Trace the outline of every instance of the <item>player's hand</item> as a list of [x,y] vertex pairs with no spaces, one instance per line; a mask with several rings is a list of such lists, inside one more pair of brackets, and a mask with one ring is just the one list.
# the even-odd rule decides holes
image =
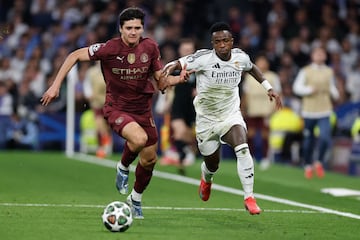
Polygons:
[[191,74],[195,72],[195,70],[193,70],[187,71],[187,64],[184,64],[184,65],[180,73],[180,82],[185,82],[189,79]]
[[53,100],[59,96],[59,88],[52,85],[49,89],[45,92],[40,100],[40,101],[42,104],[42,105],[46,106]]
[[276,110],[278,110],[282,108],[282,103],[281,98],[276,92],[275,93],[273,89],[270,89],[267,94],[268,94],[270,101],[276,100],[275,101]]

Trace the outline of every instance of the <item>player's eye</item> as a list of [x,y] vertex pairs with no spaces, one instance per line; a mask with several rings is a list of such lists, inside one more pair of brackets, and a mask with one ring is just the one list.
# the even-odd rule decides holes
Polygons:
[[224,44],[225,43],[227,43],[231,42],[231,39],[230,38],[225,38],[227,39],[223,39]]
[[231,38],[225,38],[223,39],[214,40],[213,42],[216,46],[217,45],[222,43],[227,44],[231,42]]

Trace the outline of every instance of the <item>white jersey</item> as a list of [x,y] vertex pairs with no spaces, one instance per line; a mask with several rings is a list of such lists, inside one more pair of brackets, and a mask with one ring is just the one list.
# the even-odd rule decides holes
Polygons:
[[187,64],[187,69],[190,70],[195,69],[197,94],[194,100],[194,106],[197,114],[197,118],[205,118],[211,121],[223,121],[230,116],[240,111],[240,102],[239,89],[238,87],[241,81],[242,72],[250,70],[253,65],[248,55],[237,47],[231,50],[231,59],[228,61],[223,61],[216,55],[215,50],[210,50],[206,49],[197,51],[193,54],[183,57],[179,59],[181,65]]

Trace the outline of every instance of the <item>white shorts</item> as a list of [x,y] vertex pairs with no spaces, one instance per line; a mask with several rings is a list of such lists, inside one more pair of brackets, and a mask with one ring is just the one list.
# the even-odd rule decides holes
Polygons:
[[200,153],[204,156],[208,156],[215,152],[219,148],[221,144],[227,144],[221,140],[221,137],[225,135],[231,128],[232,126],[236,125],[240,125],[247,129],[246,124],[244,120],[240,111],[233,114],[225,120],[221,122],[215,122],[205,118],[199,117],[196,120],[196,134],[197,142]]

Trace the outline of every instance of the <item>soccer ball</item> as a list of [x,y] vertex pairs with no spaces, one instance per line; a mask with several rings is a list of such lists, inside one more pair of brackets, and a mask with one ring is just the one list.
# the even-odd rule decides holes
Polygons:
[[131,225],[133,221],[132,214],[132,212],[129,206],[125,203],[119,201],[115,201],[110,203],[105,207],[102,217],[103,223],[108,230],[112,232],[125,232]]

